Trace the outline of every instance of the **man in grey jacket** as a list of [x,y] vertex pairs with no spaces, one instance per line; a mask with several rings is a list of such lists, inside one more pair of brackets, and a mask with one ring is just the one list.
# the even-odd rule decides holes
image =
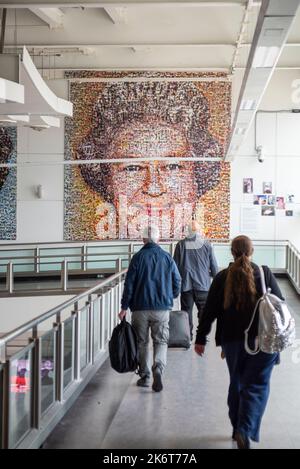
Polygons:
[[188,236],[184,239],[178,242],[175,249],[174,258],[182,278],[181,291],[181,309],[188,312],[190,328],[191,340],[193,339],[193,307],[195,303],[198,310],[198,318],[201,319],[208,292],[211,282],[211,277],[215,277],[218,271],[218,266],[210,242],[204,239],[201,234],[201,230],[199,225],[195,220],[188,226]]

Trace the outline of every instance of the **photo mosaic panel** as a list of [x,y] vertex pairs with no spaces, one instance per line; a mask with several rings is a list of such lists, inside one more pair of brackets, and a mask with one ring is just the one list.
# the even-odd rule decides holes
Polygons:
[[[66,120],[65,159],[70,160],[83,160],[81,165],[67,165],[65,171],[65,240],[111,239],[139,239],[144,226],[150,222],[158,225],[163,239],[177,239],[183,236],[187,225],[193,217],[202,225],[205,235],[212,239],[229,239],[229,196],[230,168],[228,163],[212,160],[223,156],[230,129],[231,84],[226,80],[191,81],[204,75],[182,74],[181,78],[191,78],[187,80],[170,81],[170,74],[134,74],[126,75],[126,81],[115,81],[122,73],[110,74],[103,72],[68,72],[67,78],[89,78],[83,81],[77,80],[70,82],[70,99],[74,105],[74,118]],[[199,156],[205,161],[193,161]],[[140,78],[131,82],[130,77]],[[176,73],[173,79],[180,78]]]
[[[16,240],[16,195],[17,185],[16,168],[0,168],[0,240]],[[17,139],[16,128],[0,128],[0,163],[4,164],[7,163],[16,163],[16,151]]]

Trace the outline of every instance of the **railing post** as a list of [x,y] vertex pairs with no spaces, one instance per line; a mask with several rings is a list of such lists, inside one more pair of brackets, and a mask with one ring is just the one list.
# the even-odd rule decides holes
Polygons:
[[285,251],[285,266],[287,273],[288,271],[288,260],[289,250],[289,246],[287,243]]
[[61,313],[57,313],[56,323],[58,327],[57,336],[57,346],[56,355],[57,359],[56,376],[56,400],[63,402],[64,382],[64,323],[61,322]]
[[87,269],[87,246],[85,245],[84,244],[81,248],[81,270],[85,272]]
[[63,291],[67,291],[68,279],[68,262],[65,258],[63,262],[62,260],[61,271],[61,287]]
[[74,310],[72,314],[75,316],[75,345],[74,362],[75,360],[74,367],[74,379],[78,381],[79,379],[80,381],[80,313],[77,301],[74,306]]
[[0,363],[5,363],[6,359],[6,346],[7,345],[3,344],[1,345],[0,346]]
[[105,309],[104,311],[105,302],[103,294],[99,294],[98,296],[99,306],[99,313],[100,333],[100,340],[99,349],[102,350],[104,349],[105,337]]
[[93,341],[94,333],[94,323],[93,318],[94,320],[93,309],[93,304],[92,295],[89,295],[88,298],[88,332],[88,362],[89,364],[93,363],[93,358],[94,360],[93,353],[93,347],[94,339]]
[[2,448],[5,449],[9,448],[9,421],[10,417],[9,412],[10,407],[9,403],[10,393],[10,364],[8,360],[3,369],[3,399],[2,403],[3,403],[2,427]]
[[122,268],[122,260],[123,259],[120,258],[116,259],[116,273],[117,273],[121,272]]
[[39,429],[40,425],[41,413],[41,381],[40,377],[41,363],[41,345],[40,340],[38,337],[38,332],[37,327],[33,327],[32,340],[34,342],[33,355],[33,382],[32,403],[32,407],[33,411],[32,416],[32,427],[38,429]]
[[131,243],[128,245],[129,251],[129,262],[130,262],[133,256],[134,252],[134,245],[135,244]]
[[40,248],[38,247],[36,247],[34,251],[34,263],[35,273],[40,273]]
[[6,282],[6,291],[9,293],[13,293],[13,289],[14,285],[13,284],[13,263],[10,261],[7,265]]

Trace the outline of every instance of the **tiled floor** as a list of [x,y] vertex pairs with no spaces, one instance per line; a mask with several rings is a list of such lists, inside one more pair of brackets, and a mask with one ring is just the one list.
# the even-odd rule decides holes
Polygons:
[[[106,363],[94,378],[69,412],[52,433],[45,444],[45,448],[118,448],[122,449],[189,448],[235,448],[230,438],[231,430],[227,414],[226,400],[227,396],[228,376],[226,365],[220,358],[220,350],[216,349],[212,340],[207,349],[206,356],[201,359],[192,351],[170,350],[168,356],[168,365],[164,378],[164,389],[162,393],[154,393],[149,389],[136,388],[136,377],[132,375],[119,375]],[[272,379],[270,400],[263,422],[261,443],[253,445],[254,448],[300,448],[300,340],[295,349],[290,349],[282,354],[281,365],[275,368]],[[300,338],[300,300],[285,279],[280,282],[282,290],[295,314]]]

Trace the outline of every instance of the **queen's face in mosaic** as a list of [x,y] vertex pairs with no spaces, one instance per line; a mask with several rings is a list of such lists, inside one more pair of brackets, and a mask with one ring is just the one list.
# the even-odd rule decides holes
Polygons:
[[[178,124],[173,126],[150,118],[142,122],[133,122],[120,129],[115,139],[109,147],[107,157],[112,160],[110,175],[110,183],[114,198],[113,202],[115,206],[119,205],[120,197],[126,198],[128,206],[138,203],[146,207],[149,212],[153,207],[170,208],[176,204],[184,202],[194,204],[197,196],[197,185],[194,173],[194,163],[181,160],[192,156],[191,149],[184,133]],[[113,163],[114,159],[124,159],[128,160],[121,163]]]
[[[80,165],[80,171],[87,185],[98,193],[104,202],[98,206],[95,227],[97,238],[112,237],[133,239],[138,237],[139,229],[150,220],[160,227],[162,238],[181,238],[183,228],[198,210],[201,196],[217,184],[220,171],[220,163],[208,161],[210,157],[221,156],[221,147],[208,131],[209,109],[207,100],[192,83],[156,82],[145,82],[135,83],[127,82],[107,85],[95,106],[93,117],[93,127],[77,148],[77,158],[83,160],[94,160],[94,163]],[[202,161],[192,161],[192,157],[198,158]]]

